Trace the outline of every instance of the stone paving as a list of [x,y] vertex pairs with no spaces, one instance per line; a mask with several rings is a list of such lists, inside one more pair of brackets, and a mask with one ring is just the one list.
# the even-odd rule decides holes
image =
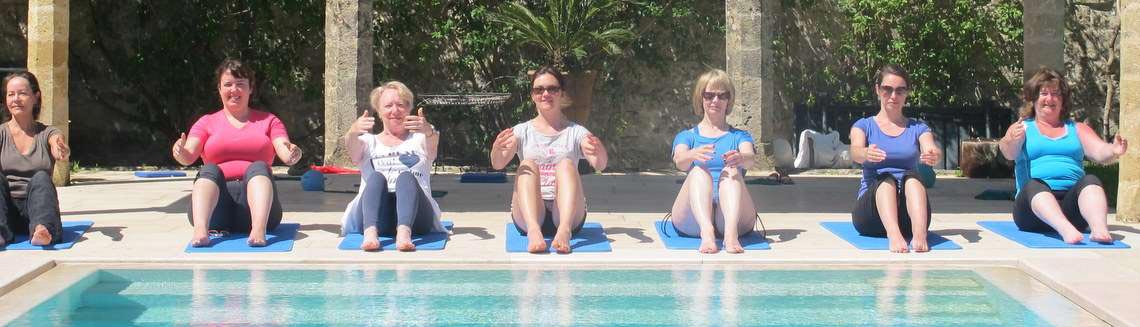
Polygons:
[[[903,254],[858,250],[819,226],[821,220],[847,220],[858,182],[856,176],[793,176],[794,185],[748,185],[766,226],[772,249],[737,254],[708,254],[664,249],[652,225],[662,217],[674,198],[680,176],[653,174],[613,174],[584,176],[590,220],[602,223],[614,249],[612,253],[575,253],[568,255],[538,255],[504,252],[504,238],[511,184],[460,184],[456,174],[441,174],[433,177],[433,190],[449,192],[439,200],[445,218],[457,224],[445,250],[405,253],[390,251],[375,253],[337,250],[340,216],[352,193],[304,192],[296,180],[279,180],[278,185],[286,211],[283,221],[302,223],[292,252],[284,253],[187,254],[183,251],[191,232],[186,215],[192,181],[188,178],[138,180],[126,172],[98,172],[73,175],[76,185],[59,189],[64,220],[92,220],[96,223],[72,249],[57,251],[0,251],[0,264],[8,268],[0,270],[0,294],[5,294],[59,263],[141,264],[162,263],[228,263],[250,266],[273,264],[598,264],[798,264],[821,265],[866,264],[984,265],[1017,267],[1112,325],[1136,325],[1140,320],[1136,299],[1140,291],[1140,252],[1136,248],[1119,250],[1028,249],[976,225],[977,220],[1009,219],[1012,201],[975,201],[972,196],[986,189],[1012,189],[1012,180],[941,177],[930,191],[934,218],[931,230],[963,246],[963,250]],[[1140,224],[1117,224],[1110,215],[1113,236],[1140,247]]]

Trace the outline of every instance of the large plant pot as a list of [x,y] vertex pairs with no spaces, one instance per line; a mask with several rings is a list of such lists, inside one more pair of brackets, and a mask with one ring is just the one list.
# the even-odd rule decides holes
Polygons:
[[586,125],[592,108],[593,89],[597,75],[595,71],[584,71],[579,72],[564,73],[567,85],[563,88],[567,91],[563,95],[563,113],[572,121]]

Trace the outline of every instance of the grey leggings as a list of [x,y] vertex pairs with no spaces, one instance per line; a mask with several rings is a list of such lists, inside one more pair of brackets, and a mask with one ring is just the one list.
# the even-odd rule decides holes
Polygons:
[[30,180],[26,189],[27,197],[23,199],[13,198],[5,175],[0,172],[0,195],[4,203],[0,205],[0,235],[6,243],[12,243],[16,234],[29,234],[38,225],[42,225],[50,232],[52,245],[61,241],[62,227],[57,192],[49,172],[45,171],[37,171]]
[[372,168],[371,160],[364,160],[365,164],[360,168],[365,184],[361,192],[361,204],[365,228],[376,225],[380,235],[391,236],[395,234],[397,226],[409,226],[413,234],[422,234],[432,232],[434,227],[434,210],[428,197],[422,190],[415,176],[406,171],[399,174],[396,179],[394,192],[389,192],[387,178]]
[[[257,176],[264,176],[268,177],[272,186],[273,199],[266,227],[267,232],[275,229],[280,223],[283,211],[279,198],[275,183],[268,165],[262,161],[255,161],[248,166],[242,179],[235,181],[227,182],[221,169],[215,164],[204,164],[199,171],[196,179],[207,179],[215,183],[219,189],[218,200],[211,214],[209,222],[209,229],[237,233],[248,233],[252,227],[252,220],[246,194],[247,184],[250,179]],[[192,226],[193,224],[192,204],[188,214]]]

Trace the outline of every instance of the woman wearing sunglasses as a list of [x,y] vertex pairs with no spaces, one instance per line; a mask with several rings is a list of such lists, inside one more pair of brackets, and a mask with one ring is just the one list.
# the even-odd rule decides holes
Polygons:
[[[926,191],[916,170],[919,162],[929,165],[935,164],[941,156],[931,131],[924,122],[904,116],[903,109],[910,88],[908,74],[899,66],[891,64],[879,68],[874,87],[881,108],[875,116],[863,118],[855,122],[850,132],[852,159],[862,165],[862,176],[855,207],[852,213],[853,225],[862,236],[888,237],[890,251],[904,253],[912,249],[916,252],[929,252],[927,237],[931,211]],[[907,238],[911,240],[908,248]]]
[[1107,143],[1087,124],[1075,122],[1070,118],[1070,90],[1065,78],[1055,70],[1042,68],[1023,87],[1024,104],[1020,111],[1020,120],[1011,125],[999,143],[1000,150],[1007,159],[1015,161],[1015,175],[1017,190],[1013,213],[1015,223],[1021,230],[1037,232],[1058,232],[1066,243],[1078,243],[1083,241],[1082,231],[1090,229],[1090,241],[1106,243],[1114,242],[1107,228],[1107,203],[1105,191],[1100,180],[1096,176],[1085,173],[1082,162],[1086,159],[1105,165],[1114,162],[1127,152],[1127,140],[1117,134],[1113,143]]
[[704,116],[696,126],[679,132],[673,142],[673,161],[678,169],[688,172],[669,215],[678,233],[702,238],[699,251],[703,253],[715,253],[719,251],[717,243],[718,237],[723,237],[725,251],[731,253],[742,253],[744,249],[738,237],[752,231],[755,224],[756,209],[743,180],[744,173],[753,163],[754,152],[752,136],[746,131],[734,128],[726,122],[727,115],[731,113],[735,88],[727,73],[721,70],[711,70],[698,78],[692,94],[692,107],[694,114]]
[[558,253],[570,253],[570,238],[583,227],[586,214],[585,199],[577,166],[579,160],[584,159],[598,171],[604,170],[608,161],[608,154],[602,142],[585,128],[567,119],[562,110],[562,93],[565,81],[561,73],[552,67],[546,66],[536,71],[532,78],[531,97],[537,112],[537,117],[499,132],[492,146],[491,153],[492,168],[503,169],[516,154],[520,160],[511,207],[513,221],[520,232],[528,237],[528,251],[532,253],[543,253],[548,251],[543,235],[553,235],[552,245]]

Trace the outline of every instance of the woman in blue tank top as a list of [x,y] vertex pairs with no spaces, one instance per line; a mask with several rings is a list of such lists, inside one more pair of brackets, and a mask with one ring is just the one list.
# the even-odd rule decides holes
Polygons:
[[[910,88],[908,74],[898,65],[886,65],[880,69],[876,77],[875,89],[881,110],[874,116],[861,119],[854,124],[850,132],[851,150],[852,159],[862,165],[862,176],[855,206],[852,213],[853,224],[860,235],[888,237],[891,252],[907,252],[912,249],[916,252],[928,252],[927,233],[930,220],[930,207],[925,187],[921,182],[916,169],[919,162],[929,165],[935,164],[942,157],[932,133],[924,122],[903,116],[903,108]],[[911,240],[908,248],[907,238]]]
[[1090,240],[1097,242],[1113,242],[1107,228],[1107,200],[1101,181],[1094,176],[1085,174],[1082,163],[1085,158],[1104,164],[1114,162],[1127,151],[1127,141],[1117,134],[1114,143],[1107,143],[1086,124],[1072,121],[1069,117],[1070,91],[1065,79],[1060,73],[1048,68],[1041,68],[1023,87],[1023,105],[1020,111],[1021,119],[1010,126],[998,146],[1007,159],[1015,161],[1015,177],[1017,188],[1014,209],[1014,221],[1021,230],[1039,232],[1058,232],[1065,242],[1073,244],[1083,242],[1082,230],[1091,229]]
[[680,233],[701,237],[700,253],[715,253],[719,250],[716,242],[718,236],[723,236],[725,252],[742,253],[744,249],[739,240],[739,236],[752,231],[755,224],[756,209],[743,180],[744,171],[753,164],[753,140],[750,134],[727,124],[726,117],[731,112],[735,90],[727,73],[715,69],[702,75],[695,84],[692,99],[693,114],[702,115],[703,119],[693,128],[685,129],[676,136],[673,143],[673,162],[678,169],[687,172],[687,177],[682,185],[671,211],[671,221]]

